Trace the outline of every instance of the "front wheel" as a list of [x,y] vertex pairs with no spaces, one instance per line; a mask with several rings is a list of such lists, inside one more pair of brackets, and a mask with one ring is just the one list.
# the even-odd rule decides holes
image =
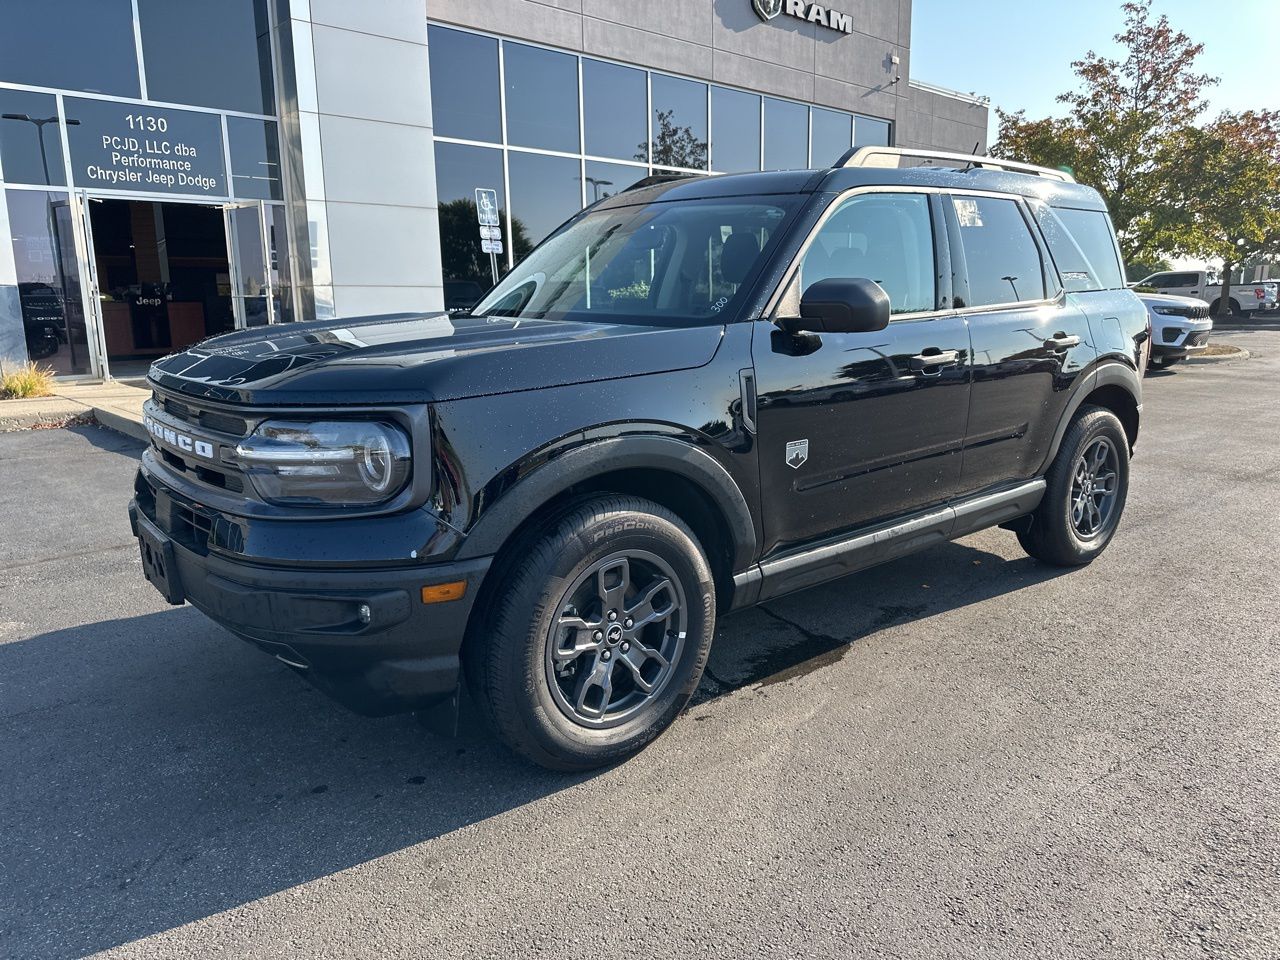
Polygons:
[[643,748],[673,722],[695,691],[708,658],[715,622],[715,594],[711,572],[697,538],[679,518],[659,505],[634,497],[604,496],[578,504],[520,545],[497,586],[486,627],[468,642],[467,680],[499,735],[512,749],[541,766],[562,770],[587,770],[622,760]]
[[1085,407],[1076,415],[1046,476],[1046,492],[1028,527],[1018,533],[1021,544],[1032,557],[1053,565],[1071,567],[1088,564],[1103,552],[1115,534],[1126,502],[1129,479],[1129,444],[1123,426],[1113,412],[1099,407]]

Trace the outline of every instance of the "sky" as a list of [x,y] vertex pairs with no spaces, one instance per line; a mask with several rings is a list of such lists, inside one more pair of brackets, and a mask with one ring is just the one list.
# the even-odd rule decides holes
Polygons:
[[[913,0],[911,78],[991,98],[991,104],[1009,110],[1025,109],[1031,119],[1062,113],[1054,98],[1077,85],[1070,64],[1091,50],[1113,56],[1117,48],[1112,38],[1124,26],[1120,0],[1073,0],[1068,4],[1038,0],[974,0],[968,4],[949,0]],[[1206,46],[1197,64],[1202,71],[1221,78],[1221,83],[1207,93],[1212,115],[1223,109],[1280,109],[1280,4],[1275,0],[1226,0],[1218,5],[1199,0],[1155,0],[1152,13],[1168,15],[1172,25]],[[995,111],[991,110],[991,136],[994,141]]]

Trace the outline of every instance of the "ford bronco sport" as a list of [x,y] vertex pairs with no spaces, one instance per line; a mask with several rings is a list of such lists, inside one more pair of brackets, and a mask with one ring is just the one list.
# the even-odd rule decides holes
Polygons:
[[631,756],[665,729],[691,698],[706,664],[717,617],[992,525],[1012,529],[1030,555],[1057,566],[1088,564],[1109,545],[1124,509],[1150,339],[1145,308],[1126,286],[1111,223],[1098,193],[1055,171],[981,158],[864,147],[833,169],[648,181],[586,209],[535,249],[465,316],[405,314],[231,332],[153,364],[149,432],[130,512],[146,575],[172,604],[188,602],[361,712],[383,713],[455,702],[463,679],[501,738],[526,758],[557,769],[587,769]]

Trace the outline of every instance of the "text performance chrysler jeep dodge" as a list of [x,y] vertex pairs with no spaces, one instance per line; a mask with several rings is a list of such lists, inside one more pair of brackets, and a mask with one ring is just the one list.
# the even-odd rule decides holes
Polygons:
[[642,748],[678,716],[701,679],[717,617],[991,525],[1011,529],[1032,556],[1056,565],[1084,565],[1105,549],[1122,518],[1149,346],[1146,309],[1125,284],[1113,229],[1099,194],[1058,172],[981,158],[863,147],[834,169],[647,181],[589,208],[553,234],[465,315],[403,315],[258,328],[220,336],[153,365],[145,450],[130,511],[147,576],[171,603],[188,602],[361,712],[381,713],[453,702],[464,680],[501,738],[527,758],[558,769],[584,769],[618,760]]

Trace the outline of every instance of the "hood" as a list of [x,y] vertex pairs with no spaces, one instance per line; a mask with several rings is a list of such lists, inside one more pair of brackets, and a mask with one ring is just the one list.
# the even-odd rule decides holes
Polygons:
[[711,361],[724,333],[722,325],[676,328],[610,323],[407,314],[254,328],[215,337],[152,364],[150,379],[157,385],[194,396],[254,405],[422,403],[591,382],[699,367]]
[[1151,306],[1203,307],[1208,308],[1209,302],[1197,298],[1160,294],[1152,294],[1142,293],[1138,295],[1144,304]]

